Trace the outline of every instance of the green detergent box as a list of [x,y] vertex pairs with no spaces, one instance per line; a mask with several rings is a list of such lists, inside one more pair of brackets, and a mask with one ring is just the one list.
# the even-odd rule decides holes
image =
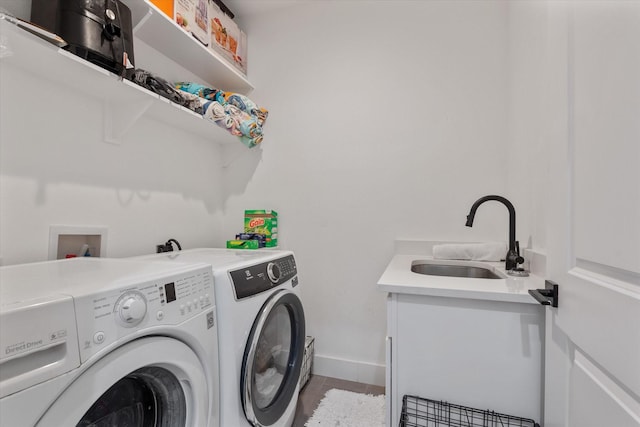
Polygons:
[[276,211],[270,210],[245,210],[244,225],[244,233],[256,233],[265,235],[266,240],[265,247],[278,247],[278,215]]
[[259,242],[256,240],[228,240],[227,243],[227,248],[232,249],[258,249],[259,247]]

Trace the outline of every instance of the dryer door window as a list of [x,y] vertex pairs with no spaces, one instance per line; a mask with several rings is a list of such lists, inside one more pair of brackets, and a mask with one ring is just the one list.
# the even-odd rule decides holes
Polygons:
[[77,427],[105,427],[120,426],[143,427],[179,426],[186,425],[186,401],[184,392],[176,376],[166,369],[154,366],[138,369],[117,382],[98,399],[77,425]]
[[291,403],[298,386],[304,350],[305,330],[304,312],[299,298],[289,291],[281,290],[273,294],[263,306],[253,325],[245,351],[242,369],[241,384],[243,405],[247,419],[255,425],[262,426],[272,425],[283,416]]

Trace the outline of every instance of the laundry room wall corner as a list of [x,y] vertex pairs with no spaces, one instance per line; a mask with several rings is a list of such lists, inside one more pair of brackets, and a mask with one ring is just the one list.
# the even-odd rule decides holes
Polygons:
[[315,336],[316,372],[349,380],[382,383],[382,368],[385,364],[386,295],[375,288],[378,280],[392,256],[394,240],[407,237],[428,240],[458,239],[465,242],[504,239],[504,213],[488,205],[482,227],[464,228],[464,213],[479,195],[506,190],[507,34],[507,7],[505,2],[303,2],[243,18],[249,36],[250,77],[256,89],[251,93],[270,109],[261,158],[245,187],[225,199],[225,229],[236,230],[244,209],[270,208],[278,211],[280,247],[294,251],[300,268],[300,285],[310,335]]

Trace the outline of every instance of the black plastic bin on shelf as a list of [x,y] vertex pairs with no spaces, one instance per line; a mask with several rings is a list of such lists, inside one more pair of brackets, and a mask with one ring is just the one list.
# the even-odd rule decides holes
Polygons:
[[534,420],[503,414],[488,410],[481,410],[449,403],[442,401],[436,401],[406,394],[403,398],[403,406],[399,426],[404,427],[541,427]]

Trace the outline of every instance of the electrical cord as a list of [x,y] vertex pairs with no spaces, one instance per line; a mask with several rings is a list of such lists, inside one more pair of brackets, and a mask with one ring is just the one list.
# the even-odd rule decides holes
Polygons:
[[177,245],[178,250],[182,250],[181,246],[178,241],[172,238],[165,243],[165,246],[169,246],[172,247],[172,243],[175,243],[176,247]]
[[171,239],[167,240],[165,244],[163,244],[157,245],[157,253],[170,252],[174,251],[173,244],[177,245],[178,250],[182,250],[180,243],[175,239],[171,238]]

